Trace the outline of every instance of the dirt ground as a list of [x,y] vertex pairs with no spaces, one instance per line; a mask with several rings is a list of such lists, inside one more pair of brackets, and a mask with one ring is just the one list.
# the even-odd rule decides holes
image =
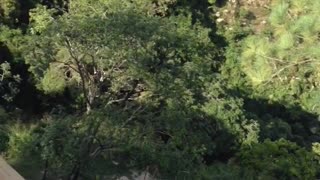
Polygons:
[[[260,33],[264,28],[267,23],[268,13],[269,15],[270,10],[270,6],[272,2],[271,0],[228,0],[225,5],[220,8],[216,14],[215,13],[217,23],[222,23],[226,29],[230,28],[231,27],[235,24],[240,22],[242,26],[250,26],[256,33]],[[241,17],[241,13],[242,15],[247,14],[246,17]]]

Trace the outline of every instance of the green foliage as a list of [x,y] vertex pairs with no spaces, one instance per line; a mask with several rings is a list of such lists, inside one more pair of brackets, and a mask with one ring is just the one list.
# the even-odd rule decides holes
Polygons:
[[312,148],[313,152],[319,156],[320,154],[320,144],[317,142],[312,144]]
[[227,165],[216,163],[218,164],[207,167],[203,169],[199,172],[199,176],[198,178],[202,180],[210,180],[214,179],[225,180],[239,180],[244,179],[248,180],[255,179],[249,172],[246,172],[246,170],[236,166],[231,165]]
[[13,161],[18,161],[22,159],[24,158],[22,157],[28,157],[35,152],[36,138],[35,134],[33,132],[33,128],[31,127],[27,127],[23,125],[19,124],[15,124],[15,125],[9,127],[8,132],[9,139],[7,151],[7,156]]
[[255,144],[251,146],[247,146],[242,148],[240,152],[237,156],[237,160],[242,168],[247,168],[255,173],[257,178],[266,179],[271,179],[275,178],[280,179],[314,179],[319,171],[319,164],[315,160],[315,156],[311,153],[295,144],[289,141],[283,139],[279,139],[281,140],[273,141],[267,140],[262,143]]
[[[171,99],[176,96],[177,92],[182,94],[181,102],[190,104],[195,103],[193,98],[201,94],[200,90],[204,81],[212,78],[206,75],[211,73],[211,68],[217,66],[218,62],[212,60],[216,55],[216,50],[209,37],[210,30],[197,24],[193,25],[190,17],[180,16],[165,18],[161,18],[150,13],[144,6],[153,5],[146,1],[136,2],[123,1],[120,5],[118,1],[99,1],[87,9],[88,1],[75,1],[70,4],[70,12],[54,19],[40,35],[30,34],[30,40],[25,50],[26,63],[30,65],[30,69],[39,85],[46,93],[61,91],[64,87],[72,89],[81,90],[78,94],[88,101],[87,104],[99,104],[103,97],[108,96],[112,101],[125,96],[124,92],[132,90],[135,92],[134,82],[138,82],[143,91],[156,98]],[[106,92],[98,92],[101,86],[109,87]],[[46,16],[49,12],[40,14],[35,16]],[[36,47],[30,50],[29,47]]]
[[278,47],[282,49],[288,49],[293,47],[296,40],[294,36],[294,35],[289,32],[285,32],[279,39],[279,43]]
[[11,23],[17,22],[17,18],[19,17],[20,13],[20,5],[19,1],[15,0],[1,0],[0,3],[0,8],[1,14],[3,17],[0,16],[1,20],[6,22],[7,21],[11,21]]
[[[260,77],[259,73],[266,73],[271,78],[294,78],[291,76],[295,76],[303,79],[303,76],[307,71],[309,64],[318,63],[316,61],[319,57],[312,54],[294,53],[295,51],[303,52],[308,49],[313,45],[318,43],[316,36],[319,32],[319,27],[316,25],[318,20],[316,18],[318,12],[313,10],[307,11],[300,11],[296,9],[294,3],[283,1],[279,1],[273,8],[270,17],[270,24],[273,29],[272,37],[270,37],[266,34],[259,36],[248,37],[244,46],[242,62],[249,63],[253,61],[268,62],[268,64],[262,64],[258,67],[266,67],[270,66],[270,68],[262,69],[248,76]],[[291,68],[296,65],[302,65],[298,72]],[[255,66],[248,69],[246,65],[244,71],[256,70]],[[260,84],[271,79],[262,78],[258,83]],[[312,72],[317,72],[317,70],[313,68]],[[309,6],[313,6],[312,2],[310,2]],[[296,13],[301,13],[298,17]],[[293,75],[289,75],[290,71],[291,71]],[[271,68],[272,65],[275,68]],[[304,2],[305,0],[300,1]]]
[[286,19],[289,7],[289,3],[288,3],[285,1],[279,1],[279,3],[274,6],[270,15],[270,23],[274,26],[283,26],[281,25],[285,24]]
[[31,26],[30,30],[32,34],[40,33],[46,29],[51,22],[52,24],[53,19],[53,15],[55,11],[51,9],[47,9],[46,6],[39,6],[35,8],[30,10],[29,15],[30,13],[30,20]]
[[267,96],[272,100],[283,101],[289,104],[300,103],[307,111],[311,112],[318,113],[316,100],[317,96],[319,70],[318,65],[320,57],[318,51],[314,46],[318,46],[319,42],[318,36],[320,31],[317,15],[319,17],[319,11],[313,8],[319,2],[306,0],[292,1],[278,0],[273,3],[269,20],[268,28],[270,32],[257,35],[248,36],[243,42],[241,56],[242,71],[251,79],[251,85],[255,86],[255,92],[260,95]]
[[318,164],[320,164],[320,143],[316,142],[312,143],[312,151],[316,156],[317,161],[318,159]]
[[[92,176],[86,169],[89,164],[93,166],[96,162],[90,155],[95,149],[86,150],[91,141],[97,149],[97,142],[91,138],[92,123],[99,119],[100,127],[95,135],[103,142],[110,142],[110,145],[120,149],[119,156],[130,156],[125,160],[136,167],[145,167],[151,164],[155,164],[164,172],[175,174],[180,171],[187,170],[193,171],[195,166],[202,164],[204,154],[213,154],[214,150],[210,135],[216,131],[209,132],[201,131],[206,122],[204,113],[200,111],[202,94],[205,82],[210,82],[212,78],[208,75],[212,73],[212,68],[217,66],[218,62],[214,60],[216,54],[216,50],[209,37],[210,30],[197,23],[193,24],[191,17],[182,15],[163,18],[154,15],[159,11],[148,7],[154,5],[148,1],[131,2],[127,1],[98,1],[94,3],[90,1],[71,1],[69,13],[53,18],[49,17],[50,12],[43,8],[32,11],[33,27],[41,27],[37,32],[29,34],[24,56],[39,87],[48,94],[61,92],[65,87],[76,93],[76,97],[81,96],[88,99],[94,97],[94,103],[98,105],[107,113],[100,117],[95,116],[93,111],[86,117],[77,118],[72,115],[58,120],[46,127],[41,144],[42,148],[42,157],[50,162],[50,167],[58,174],[65,176],[69,174],[78,162],[82,172]],[[95,71],[103,73],[97,81]],[[106,91],[99,92],[101,86],[107,87]],[[117,123],[113,124],[112,118],[117,119]],[[219,152],[223,152],[221,143]],[[214,119],[209,124],[215,124]],[[51,23],[46,24],[49,18]],[[106,161],[111,160],[106,157]]]
[[73,128],[75,125],[75,119],[67,117],[63,119],[57,119],[47,127],[44,130],[42,137],[44,137],[40,140],[41,150],[42,148],[41,155],[43,159],[50,162],[50,167],[54,172],[58,174],[62,177],[67,175],[72,169],[73,161],[76,161],[79,152],[84,144],[81,143],[80,138],[81,134],[77,135],[78,134]]
[[8,102],[12,101],[15,95],[17,95],[19,91],[18,86],[18,85],[21,80],[20,76],[18,75],[12,75],[11,71],[11,67],[9,63],[7,62],[3,62],[5,63],[0,64],[0,96],[1,96],[0,98],[3,99]]
[[319,105],[320,105],[318,100],[320,99],[320,94],[319,90],[315,89],[312,90],[312,91],[305,93],[302,95],[301,105],[306,109],[310,110],[310,111],[315,113],[319,112],[320,108],[319,110]]
[[[7,132],[6,133],[5,129],[1,128],[0,131],[0,152],[4,152],[6,151],[8,147],[8,143],[9,139]],[[0,117],[1,119],[1,114]]]
[[245,49],[242,53],[241,61],[244,72],[251,78],[253,84],[255,85],[260,84],[265,81],[269,80],[272,75],[272,65],[268,62],[270,61],[264,57],[267,57],[273,53],[267,40],[261,37],[251,37],[247,39],[246,40],[243,46]]
[[2,63],[0,66],[1,70],[1,81],[2,81],[9,76],[11,76],[10,68],[10,64],[8,62],[4,62],[6,63]]
[[[213,0],[135,0],[74,0],[70,1],[58,0],[45,1],[29,0],[24,1],[0,0],[0,18],[1,22],[0,33],[0,83],[1,107],[6,107],[7,112],[0,108],[0,123],[6,123],[0,130],[0,150],[27,179],[39,179],[43,172],[48,172],[47,179],[92,179],[107,178],[129,170],[147,171],[161,178],[176,179],[316,179],[319,172],[319,125],[318,121],[320,96],[318,60],[320,56],[319,43],[319,2],[310,0],[274,0],[265,30],[253,35],[254,27],[261,28],[260,25],[249,23],[260,21],[260,17],[254,18],[256,10],[240,2],[240,12],[236,12],[234,27],[221,26],[218,33],[214,21],[214,11],[219,10],[221,16],[234,13],[229,3],[220,10],[216,5],[222,6],[224,2]],[[23,107],[22,116],[31,115],[35,122],[41,120],[32,126],[26,126],[27,122],[15,125],[15,119],[8,116],[15,114],[15,107],[22,107],[31,88],[35,95],[36,110]],[[241,24],[243,18],[250,18],[246,27]],[[305,148],[312,144],[312,152],[308,152]]]
[[60,72],[63,71],[58,68],[60,67],[55,67],[53,66],[49,68],[44,75],[44,76],[41,82],[41,86],[45,93],[53,93],[51,94],[58,93],[63,93],[64,90],[66,86],[66,82],[65,80],[64,73]]
[[226,129],[223,129],[228,131],[228,132],[236,137],[235,142],[244,145],[249,145],[258,142],[259,134],[259,125],[256,120],[247,119],[245,114],[243,110],[243,104],[242,99],[233,97],[227,94],[222,90],[222,86],[217,83],[208,88],[208,95],[207,93],[208,102],[204,105],[203,109],[207,114],[212,116],[218,120],[219,125]]
[[208,3],[212,4],[216,3],[216,0],[208,0]]
[[[20,57],[21,50],[23,49],[23,45],[25,44],[25,39],[22,34],[22,31],[19,29],[12,29],[7,26],[0,26],[0,42],[1,42],[6,46],[7,46],[10,51],[15,57],[16,58],[19,59]],[[4,61],[9,61],[9,59],[4,59]],[[15,60],[17,59],[13,59]]]
[[260,122],[262,127],[263,127],[261,131],[261,135],[264,139],[267,138],[274,140],[283,138],[284,139],[291,139],[293,135],[292,134],[292,127],[286,122],[284,120],[275,118],[267,121],[268,120],[263,120]]

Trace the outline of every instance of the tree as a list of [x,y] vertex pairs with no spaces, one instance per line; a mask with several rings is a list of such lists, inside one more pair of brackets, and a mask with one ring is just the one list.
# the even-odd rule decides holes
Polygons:
[[[211,65],[215,62],[211,60],[214,56],[214,49],[206,34],[208,30],[202,29],[188,28],[188,18],[182,17],[163,19],[154,16],[144,9],[149,4],[144,2],[134,3],[123,1],[123,6],[116,2],[96,2],[97,6],[88,5],[86,1],[77,1],[70,4],[70,12],[54,20],[50,15],[53,12],[43,13],[43,7],[38,8],[32,18],[34,20],[30,38],[34,44],[27,45],[33,48],[26,52],[31,52],[25,56],[32,72],[39,83],[39,87],[49,93],[63,92],[65,86],[76,90],[80,87],[88,112],[97,104],[96,100],[104,95],[106,101],[105,105],[114,103],[125,102],[142,93],[152,95],[146,92],[159,91],[171,92],[172,88],[177,89],[183,85],[178,79],[185,75],[189,78],[196,78],[201,82],[202,73],[209,73]],[[155,85],[169,79],[177,79],[173,83],[178,86],[169,85],[165,88]],[[112,5],[112,9],[104,9]],[[90,6],[91,10],[84,8]],[[179,23],[173,23],[176,19]],[[205,51],[209,49],[213,51]]]
[[[213,78],[211,75],[219,62],[215,59],[216,55],[216,50],[209,37],[210,30],[202,27],[197,23],[192,23],[190,16],[186,15],[167,17],[159,17],[151,2],[143,0],[133,2],[125,0],[96,1],[81,0],[70,2],[68,11],[60,16],[54,16],[55,12],[44,7],[40,6],[31,11],[31,27],[24,46],[23,55],[28,64],[39,89],[51,96],[68,90],[85,105],[87,115],[74,115],[84,117],[75,123],[84,123],[86,119],[96,120],[94,116],[95,112],[104,112],[96,131],[93,135],[91,125],[85,124],[83,135],[79,135],[77,130],[72,131],[66,142],[74,143],[73,137],[78,139],[82,147],[71,146],[75,156],[71,157],[72,175],[75,180],[92,159],[90,155],[97,150],[97,156],[109,147],[107,133],[111,128],[116,129],[135,130],[135,141],[130,139],[125,149],[130,156],[135,151],[134,157],[145,163],[155,162],[168,171],[175,173],[179,170],[188,168],[192,169],[192,162],[202,163],[202,157],[211,145],[210,134],[216,132],[203,132],[200,124],[205,122],[205,114],[201,109],[201,104],[205,101],[204,88]],[[42,143],[47,147],[45,157],[51,160],[55,159],[54,148],[61,146],[67,148],[68,143],[55,144],[56,130]],[[100,125],[112,119],[116,122],[108,126]],[[100,146],[97,140],[95,134],[99,134]],[[173,160],[182,161],[177,165]],[[188,143],[184,143],[185,139],[189,139]],[[157,156],[150,152],[157,152]],[[50,145],[50,139],[54,144]]]
[[8,63],[12,61],[11,53],[17,53],[18,50],[20,45],[16,45],[20,42],[21,39],[14,37],[19,37],[22,33],[18,30],[11,30],[5,26],[0,28],[0,45],[1,51],[0,49],[1,54],[0,59],[0,99],[6,101],[6,102],[10,102],[12,101],[14,97],[19,91],[19,90],[18,86],[21,80],[21,78],[19,74],[15,74],[12,70],[12,64]]
[[237,160],[240,166],[244,167],[248,170],[254,172],[256,178],[260,179],[275,179],[273,178],[282,179],[311,179],[315,178],[318,172],[319,165],[316,161],[316,157],[313,153],[309,152],[305,149],[300,147],[294,143],[283,139],[275,141],[266,140],[262,143],[256,144],[250,147],[250,146],[243,147],[237,156]]
[[248,75],[252,80],[258,84],[273,81],[277,79],[284,82],[288,82],[298,80],[304,76],[308,71],[312,72],[311,78],[316,74],[316,69],[310,69],[310,65],[317,62],[319,58],[317,50],[315,47],[318,42],[318,33],[320,29],[317,17],[319,15],[319,11],[316,7],[318,6],[318,2],[303,0],[293,2],[282,0],[280,1],[276,1],[273,7],[269,18],[270,28],[270,32],[259,35],[248,37],[244,44],[243,57],[243,68],[245,68]]
[[20,81],[20,76],[18,75],[12,75],[10,69],[10,64],[7,62],[3,62],[5,63],[0,64],[0,95],[1,95],[0,99],[3,99],[7,101],[8,102],[12,101],[14,96],[19,92],[18,84]]
[[1,0],[0,3],[0,23],[8,26],[14,28],[20,28],[25,29],[29,22],[29,10],[35,7],[35,5],[41,2],[40,0],[22,0],[24,1],[18,0]]
[[6,22],[10,24],[15,23],[20,14],[20,3],[16,0],[1,0],[0,3],[0,22]]
[[315,94],[319,94],[319,70],[318,66],[320,57],[319,48],[318,49],[319,39],[320,25],[318,17],[320,12],[318,8],[320,2],[316,1],[305,0],[293,1],[280,0],[274,2],[271,13],[269,17],[269,27],[265,33],[247,37],[244,41],[241,61],[242,69],[250,79],[254,86],[267,87],[276,87],[278,92],[274,92],[273,97],[277,98],[277,94],[284,93],[299,97],[302,104],[308,111],[318,112],[318,104],[312,102],[312,99],[308,98],[310,93]]

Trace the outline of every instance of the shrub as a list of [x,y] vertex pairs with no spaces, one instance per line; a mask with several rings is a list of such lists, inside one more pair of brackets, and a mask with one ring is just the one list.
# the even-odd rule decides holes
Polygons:
[[24,126],[19,124],[16,124],[8,128],[8,135],[9,139],[8,143],[7,154],[8,158],[13,160],[17,160],[21,158],[26,157],[32,154],[32,153],[35,149],[36,138],[34,134],[31,132],[33,132],[33,128],[27,127]]
[[281,140],[273,141],[267,140],[262,143],[259,143],[252,146],[247,146],[242,148],[240,153],[237,154],[237,159],[241,167],[251,170],[257,177],[257,179],[311,179],[315,179],[319,166],[315,160],[315,155],[312,153],[292,142],[283,139],[279,139]]

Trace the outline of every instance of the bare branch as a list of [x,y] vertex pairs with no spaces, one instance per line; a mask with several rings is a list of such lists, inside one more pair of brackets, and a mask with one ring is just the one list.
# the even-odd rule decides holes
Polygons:
[[87,106],[87,112],[88,114],[91,110],[92,105],[90,100],[88,96],[88,93],[86,87],[86,82],[84,72],[85,71],[83,66],[80,61],[81,59],[81,58],[79,59],[74,53],[74,48],[73,50],[72,45],[68,37],[67,37],[65,41],[67,46],[67,48],[71,57],[72,57],[75,62],[77,66],[82,83],[82,89]]
[[124,127],[135,118],[137,114],[143,112],[146,108],[147,107],[142,108],[141,104],[131,115],[122,125],[121,127],[123,128]]
[[65,65],[66,66],[70,68],[76,72],[79,73],[79,70],[72,66],[71,64],[64,62],[56,60],[55,60],[54,64],[56,61],[56,63],[60,63]]
[[277,76],[285,70],[291,67],[298,65],[307,63],[317,61],[313,59],[308,59],[310,60],[307,60],[291,64],[287,65],[280,69],[272,75],[270,79],[265,83],[263,84],[266,84],[272,81],[273,78]]
[[268,59],[271,60],[277,61],[283,63],[285,62],[285,60],[272,57],[266,56],[259,54],[258,55],[260,56]]

